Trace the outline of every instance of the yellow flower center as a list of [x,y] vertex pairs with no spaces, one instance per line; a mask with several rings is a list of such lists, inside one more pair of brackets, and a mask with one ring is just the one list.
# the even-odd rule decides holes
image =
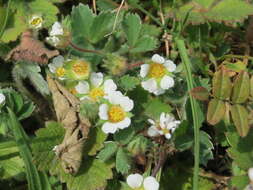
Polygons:
[[37,17],[39,18],[34,18],[30,23],[31,25],[36,26],[42,23],[42,18],[41,18]]
[[149,74],[148,72],[149,77],[154,78],[159,78],[163,77],[166,73],[164,72],[166,72],[166,68],[161,64],[155,63],[151,63],[150,65]]
[[65,69],[62,67],[60,67],[56,69],[56,73],[57,77],[63,77],[65,74]]
[[104,91],[100,88],[96,88],[92,89],[89,93],[89,96],[95,101],[97,101],[99,97],[103,97],[105,95]]
[[78,93],[76,89],[74,88],[73,88],[69,89],[69,90],[71,94],[76,95]]
[[79,61],[73,65],[72,68],[74,73],[78,75],[88,75],[90,70],[90,68],[89,64],[83,61]]
[[113,123],[116,123],[121,121],[124,120],[125,116],[126,118],[126,114],[124,110],[119,106],[114,106],[110,107],[110,108],[108,112],[109,120],[110,121]]

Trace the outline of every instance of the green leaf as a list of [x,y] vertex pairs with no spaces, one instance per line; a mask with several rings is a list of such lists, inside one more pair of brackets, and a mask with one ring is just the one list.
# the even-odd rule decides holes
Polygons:
[[205,101],[209,99],[209,93],[207,89],[201,86],[197,87],[196,87],[191,90],[190,93],[194,98],[201,101]]
[[233,121],[236,127],[238,132],[241,137],[245,137],[248,134],[249,130],[248,116],[249,114],[245,107],[237,104],[231,106],[231,113]]
[[[174,10],[177,19],[182,20],[184,20],[188,14],[188,17],[187,22],[198,24],[210,21],[215,22],[230,22],[235,21],[242,20],[246,18],[253,13],[253,6],[250,4],[240,0],[225,0],[221,1],[213,0],[193,0],[179,8]],[[236,12],[233,10],[237,10]]]
[[138,84],[139,86],[140,80],[136,77],[131,76],[127,75],[123,75],[125,76],[121,77],[119,82],[121,87],[126,91],[130,91],[134,89],[134,87],[135,89]]
[[128,14],[125,18],[122,24],[123,28],[123,30],[125,33],[127,38],[127,42],[130,47],[134,47],[138,40],[141,30],[141,20],[139,16],[140,15],[134,14]]
[[140,34],[142,36],[146,35],[150,36],[157,37],[161,34],[162,31],[161,28],[157,27],[154,25],[146,24],[142,24],[142,26]]
[[99,153],[97,157],[104,162],[107,161],[115,155],[118,149],[118,144],[114,142],[106,142],[104,147]]
[[171,108],[170,105],[163,102],[158,98],[155,98],[149,101],[149,102],[144,104],[145,112],[144,110],[145,115],[146,115],[151,118],[156,119],[160,118],[160,116],[162,112],[169,113],[171,112]]
[[92,11],[88,6],[88,5],[79,4],[78,6],[74,7],[73,8],[71,14],[71,22],[72,32],[73,36],[79,36],[89,39],[91,35],[93,35],[94,34],[90,33],[90,29],[91,27],[95,16],[92,12]]
[[99,105],[96,103],[93,102],[95,101],[88,100],[84,99],[86,100],[81,101],[80,110],[81,115],[86,117],[91,121],[95,121],[96,117],[97,118]]
[[139,38],[136,43],[134,47],[132,49],[130,46],[130,52],[133,53],[137,53],[149,51],[154,50],[156,48],[157,48],[158,41],[154,38],[149,36],[143,36]]
[[75,176],[72,175],[64,172],[59,163],[53,167],[51,172],[53,175],[57,174],[62,182],[67,184],[68,189],[75,190],[91,190],[102,189],[106,186],[107,182],[107,180],[112,178],[113,174],[112,176],[111,166],[97,159],[89,158],[85,158],[87,159],[84,159],[79,171]]
[[88,153],[88,155],[92,156],[96,155],[96,154],[99,150],[103,148],[104,144],[105,139],[106,141],[107,135],[102,131],[101,127],[94,127],[96,128],[92,128],[89,133],[89,137],[86,143],[85,144],[85,149]]
[[24,163],[22,159],[20,158],[19,154],[19,150],[15,141],[9,141],[11,140],[5,141],[4,142],[2,138],[1,140],[0,147],[0,163],[1,169],[4,171],[0,172],[0,178],[4,180],[13,178],[18,179],[22,178],[22,177],[25,173],[24,167]]
[[250,183],[249,179],[247,175],[243,175],[241,176],[232,176],[229,182],[229,187],[232,189],[243,189]]
[[43,21],[43,26],[47,28],[51,26],[56,20],[57,22],[57,15],[59,11],[57,7],[49,0],[35,0],[31,2],[27,5],[29,6],[30,10],[33,14],[41,14],[44,22]]
[[144,154],[143,155],[146,153],[148,149],[151,145],[152,144],[150,140],[144,137],[144,136],[139,135],[135,137],[127,146],[128,151],[132,153],[134,155]]
[[129,154],[124,148],[120,147],[117,152],[116,157],[116,170],[121,173],[123,174],[127,174],[131,168],[131,156],[130,158]]
[[32,155],[30,149],[28,145],[27,138],[25,135],[25,133],[22,128],[18,120],[11,109],[8,108],[8,112],[10,117],[10,125],[12,129],[13,133],[19,149],[20,155],[22,158],[24,162],[26,170],[26,175],[27,177],[29,190],[42,190],[42,188],[39,174],[35,166],[32,161]]
[[229,126],[229,129],[227,133],[225,134],[229,144],[231,146],[227,151],[229,155],[240,168],[247,171],[248,169],[252,167],[253,163],[253,152],[252,148],[253,130],[250,131],[248,136],[244,137],[245,138],[240,137],[233,126]]
[[116,133],[115,133],[113,137],[115,138],[113,139],[122,145],[125,145],[129,143],[134,136],[135,135],[135,131],[133,127],[131,126],[122,130],[120,130]]
[[253,75],[250,80],[250,94],[253,99]]
[[36,131],[36,138],[33,139],[32,144],[32,151],[34,155],[34,162],[37,166],[39,170],[48,171],[49,171],[53,164],[53,160],[55,159],[55,153],[52,151],[54,147],[62,142],[64,134],[64,130],[60,123],[54,122],[47,122],[45,128],[40,128],[40,129]]
[[96,43],[105,38],[105,35],[110,33],[112,29],[114,23],[115,17],[113,13],[107,12],[103,12],[96,16],[91,27],[90,32],[92,35],[90,36],[90,40],[92,43]]
[[250,81],[249,76],[247,72],[241,71],[237,76],[234,83],[232,97],[232,102],[235,103],[243,103],[248,99],[250,92]]
[[208,105],[207,117],[207,121],[211,124],[214,125],[220,122],[223,117],[224,117],[226,109],[225,102],[222,101],[215,98],[211,100]]
[[228,99],[230,96],[232,88],[232,84],[230,80],[228,71],[223,67],[219,71],[215,72],[212,83],[213,85],[213,94],[216,98],[224,100]]
[[212,148],[213,150],[214,148],[213,144],[210,139],[212,138],[205,132],[204,131],[200,131],[200,163],[206,166],[208,161],[213,158]]

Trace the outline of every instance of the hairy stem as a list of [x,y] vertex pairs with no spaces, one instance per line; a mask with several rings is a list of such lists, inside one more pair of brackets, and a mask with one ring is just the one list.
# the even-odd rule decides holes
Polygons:
[[[193,186],[193,190],[198,190],[198,186],[199,168],[199,155],[200,151],[199,136],[199,131],[200,123],[198,119],[197,112],[197,103],[195,99],[191,96],[190,95],[190,100],[192,113],[194,129],[194,167]],[[187,81],[188,91],[189,91],[194,88],[193,83],[193,78],[190,65],[191,65],[191,63],[187,54],[187,51],[185,45],[184,40],[179,38],[176,38],[175,41],[177,45],[181,58],[183,62],[184,68],[186,72],[187,76],[186,75]]]

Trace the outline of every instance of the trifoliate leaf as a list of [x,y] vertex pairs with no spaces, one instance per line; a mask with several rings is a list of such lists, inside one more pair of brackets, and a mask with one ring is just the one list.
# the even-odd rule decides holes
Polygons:
[[253,150],[251,145],[252,143],[253,135],[253,131],[251,130],[247,136],[243,138],[239,136],[234,126],[230,126],[229,129],[229,130],[226,134],[227,139],[231,147],[227,150],[228,154],[241,169],[248,170],[253,164]]
[[131,158],[129,154],[125,149],[121,147],[121,148],[118,149],[116,156],[116,170],[121,173],[124,174],[128,173],[131,167]]
[[125,18],[123,22],[123,29],[126,35],[128,41],[127,42],[130,48],[134,47],[136,44],[138,40],[141,30],[141,20],[139,16],[140,15],[134,14],[128,14]]
[[100,127],[94,127],[96,128],[91,128],[91,131],[89,132],[89,136],[87,141],[84,146],[85,146],[85,150],[87,151],[90,156],[96,155],[96,154],[99,150],[103,148],[104,144],[105,139],[106,141],[107,136],[108,135],[104,133]]
[[118,144],[114,142],[106,142],[105,144],[104,142],[104,147],[99,153],[97,157],[101,160],[105,162],[106,161],[108,160],[115,155],[118,149]]
[[24,167],[24,163],[22,159],[20,158],[19,153],[18,147],[14,141],[3,141],[3,139],[1,139],[0,148],[0,166],[2,170],[2,172],[0,172],[0,175],[1,179],[5,180],[7,179],[16,178],[17,179],[23,176],[24,178],[24,171],[25,173]]
[[129,91],[132,90],[138,85],[139,85],[140,82],[138,78],[136,77],[131,76],[127,75],[123,75],[125,76],[121,77],[119,83],[120,81],[120,85],[125,91]]
[[143,113],[149,117],[154,119],[158,119],[160,116],[160,115],[162,112],[169,113],[171,112],[171,108],[170,105],[163,102],[159,99],[157,98],[153,98],[155,99],[150,100],[148,103],[144,104],[145,112]]

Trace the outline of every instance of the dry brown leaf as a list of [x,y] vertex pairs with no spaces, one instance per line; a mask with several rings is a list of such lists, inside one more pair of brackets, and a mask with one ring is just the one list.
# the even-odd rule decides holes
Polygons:
[[62,166],[64,170],[68,173],[72,173],[73,174],[77,173],[82,161],[82,152],[84,143],[88,136],[89,130],[91,126],[88,119],[81,117],[79,113],[79,105],[80,101],[73,95],[63,87],[60,83],[52,79],[48,75],[47,80],[49,88],[52,93],[54,105],[58,121],[61,122],[66,130],[63,142],[59,145],[56,146],[54,150],[57,156],[61,161]]
[[21,37],[21,41],[19,45],[10,51],[11,52],[7,55],[6,60],[10,60],[9,59],[17,61],[27,61],[36,62],[42,64],[47,64],[49,59],[60,54],[58,50],[49,50],[45,47],[43,43],[33,37],[32,31],[29,30],[24,32],[23,33]]

